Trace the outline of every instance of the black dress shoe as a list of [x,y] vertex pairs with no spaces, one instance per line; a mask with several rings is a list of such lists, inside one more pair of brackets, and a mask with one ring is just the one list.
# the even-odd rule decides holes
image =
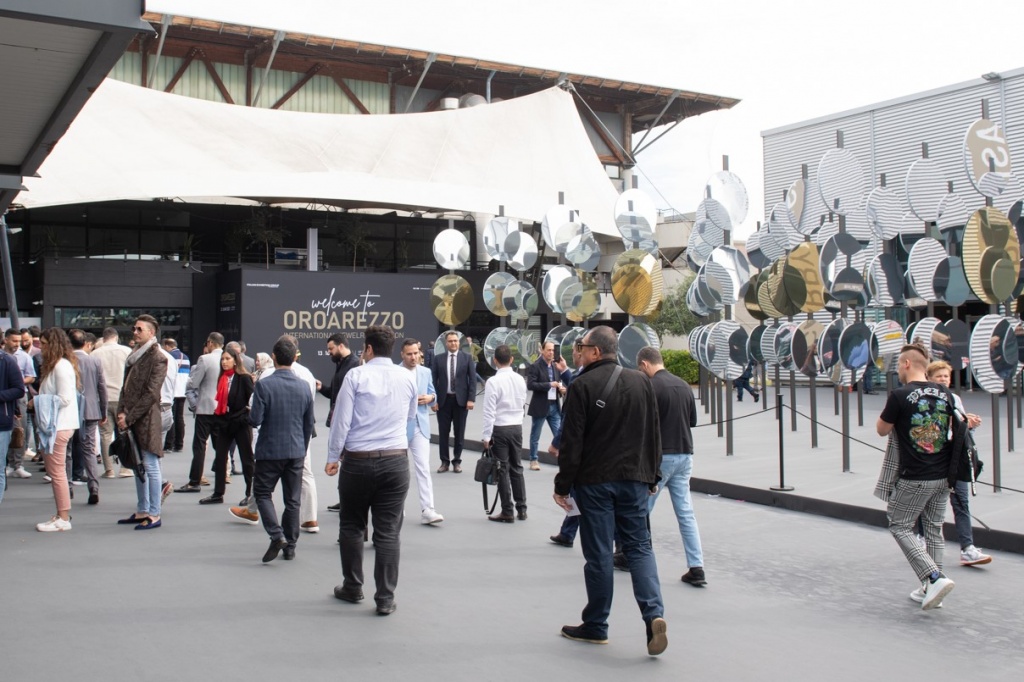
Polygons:
[[182,493],[199,493],[201,490],[201,486],[188,483],[175,489],[175,492]]
[[217,495],[212,495],[208,497],[199,500],[199,504],[205,505],[210,504],[220,504],[224,502],[223,496]]
[[528,518],[526,510],[519,510],[517,514],[517,519],[521,521],[525,521]]
[[289,561],[294,560],[295,556],[295,547],[285,547],[283,551],[283,559]]
[[497,514],[499,515],[489,516],[488,519],[495,522],[514,523],[516,518],[511,514]]
[[334,588],[334,594],[335,598],[352,603],[357,603],[363,600],[364,596],[362,590],[358,588],[352,589],[339,585]]
[[287,541],[282,538],[277,540],[271,540],[269,547],[262,559],[262,563],[267,563],[276,559],[281,551],[287,548]]
[[338,504],[330,505],[327,507],[327,511],[332,512],[339,513],[341,509],[341,503],[336,503]]
[[574,542],[567,537],[559,533],[559,534],[552,536],[549,538],[552,543],[565,547],[572,548]]
[[438,469],[437,468],[437,473],[444,473],[448,471],[449,471],[449,464],[447,463],[442,463]]
[[99,500],[98,492],[93,492],[89,494],[88,503],[90,505],[94,505],[98,504]]
[[394,601],[386,601],[388,602],[379,603],[376,608],[376,612],[378,615],[385,616],[389,615],[396,610],[396,605]]
[[453,464],[452,467],[452,471],[455,473],[461,473],[464,471],[463,470],[460,464]]

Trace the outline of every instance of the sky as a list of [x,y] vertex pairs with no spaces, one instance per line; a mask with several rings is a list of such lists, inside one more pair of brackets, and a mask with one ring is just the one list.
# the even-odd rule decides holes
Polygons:
[[862,0],[856,3],[775,0],[719,2],[684,0],[641,0],[629,3],[606,0],[519,0],[513,3],[492,3],[482,0],[377,0],[373,3],[328,0],[146,0],[147,10],[480,58],[726,96],[742,100],[735,108],[686,120],[637,157],[640,188],[648,192],[659,207],[686,212],[697,208],[707,177],[722,168],[722,155],[728,155],[730,169],[744,180],[750,199],[750,212],[734,236],[743,238],[763,219],[762,131],[978,78],[983,74],[1024,68],[1024,44],[1014,34],[1024,23],[1024,1],[1002,0],[974,3],[961,0]]

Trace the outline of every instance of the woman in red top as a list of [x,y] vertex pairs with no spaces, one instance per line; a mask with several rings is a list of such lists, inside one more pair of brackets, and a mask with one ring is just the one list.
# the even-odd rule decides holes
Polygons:
[[223,504],[227,475],[228,452],[232,441],[236,445],[241,461],[246,488],[245,499],[241,504],[245,506],[251,491],[254,468],[254,459],[252,445],[252,430],[248,423],[249,402],[254,389],[252,376],[246,371],[240,355],[233,349],[225,349],[221,357],[221,372],[218,380],[214,415],[215,423],[211,433],[215,451],[215,482],[213,495],[199,500],[200,504]]

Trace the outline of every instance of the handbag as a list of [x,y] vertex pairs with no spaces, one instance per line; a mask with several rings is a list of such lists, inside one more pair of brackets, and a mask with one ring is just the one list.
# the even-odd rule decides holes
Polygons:
[[489,448],[485,448],[480,458],[477,462],[474,474],[474,480],[482,484],[483,507],[486,514],[493,514],[499,498],[496,490],[493,502],[488,510],[488,485],[497,485],[497,480],[501,464],[491,454]]
[[141,479],[145,480],[145,472],[142,462],[142,458],[135,437],[130,428],[123,431],[118,431],[116,438],[110,443],[109,450],[110,456],[116,458],[122,467],[134,470]]

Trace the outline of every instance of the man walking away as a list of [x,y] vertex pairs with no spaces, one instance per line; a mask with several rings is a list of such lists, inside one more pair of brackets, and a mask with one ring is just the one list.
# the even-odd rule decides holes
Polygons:
[[341,389],[329,437],[326,473],[332,477],[340,472],[339,488],[342,504],[340,523],[340,552],[344,582],[333,590],[336,598],[354,603],[362,600],[364,534],[369,512],[373,514],[373,542],[376,552],[374,575],[376,586],[375,598],[377,614],[387,616],[395,611],[394,593],[399,575],[400,541],[404,504],[409,485],[407,422],[417,416],[417,387],[411,372],[393,363],[391,356],[395,335],[389,327],[371,326],[365,331],[364,364],[350,371]]
[[186,400],[186,389],[190,373],[191,365],[189,357],[178,348],[176,340],[172,338],[165,338],[162,342],[164,350],[170,354],[174,361],[176,369],[172,410],[172,427],[165,440],[165,452],[182,452],[185,431],[184,414],[184,408]]
[[91,354],[101,365],[107,393],[107,407],[106,420],[99,424],[101,448],[104,470],[103,478],[132,478],[134,473],[121,467],[118,475],[114,473],[112,460],[109,456],[109,445],[113,437],[119,406],[120,395],[124,379],[127,358],[132,351],[126,345],[120,344],[117,330],[111,326],[103,329],[103,344]]
[[78,453],[82,463],[89,492],[88,504],[94,505],[99,503],[98,486],[100,452],[98,440],[98,427],[106,421],[108,400],[102,365],[97,359],[85,351],[86,339],[85,331],[74,329],[69,334],[70,343],[77,359],[82,385],[81,392],[85,404],[81,406],[82,422],[72,439],[74,451]]
[[217,332],[212,332],[208,336],[204,349],[205,353],[197,361],[192,369],[186,388],[186,396],[190,409],[195,415],[195,427],[192,445],[193,453],[188,482],[176,490],[182,493],[199,493],[204,482],[203,472],[208,439],[216,422],[214,415],[218,382],[221,370],[221,359],[224,336]]
[[[512,523],[518,518],[521,522],[527,519],[525,484],[521,459],[523,410],[526,398],[527,385],[523,378],[511,369],[512,353],[508,345],[500,345],[495,350],[493,359],[498,372],[486,383],[484,395],[482,440],[485,448],[489,447],[498,469],[497,486],[502,508],[500,514],[488,517],[490,521]],[[512,513],[517,510],[517,516]]]

